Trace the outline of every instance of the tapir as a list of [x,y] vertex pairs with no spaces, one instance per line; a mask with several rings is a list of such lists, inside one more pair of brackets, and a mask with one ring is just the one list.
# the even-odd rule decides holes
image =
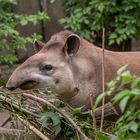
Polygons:
[[[94,103],[96,98],[102,91],[102,49],[94,45],[76,34],[66,30],[64,30],[52,36],[50,40],[46,43],[35,41],[35,46],[38,48],[42,48],[36,54],[30,57],[13,72],[6,85],[7,89],[13,90],[17,88],[20,88],[24,90],[29,89],[43,88],[47,88],[53,92],[56,93],[58,98],[63,101],[69,104],[70,106],[75,107],[88,106],[89,102],[89,95],[93,94],[92,95]],[[140,52],[116,52],[105,50],[104,55],[105,83],[111,80],[115,75],[118,69],[122,66],[127,64],[129,70],[136,75],[140,76]]]

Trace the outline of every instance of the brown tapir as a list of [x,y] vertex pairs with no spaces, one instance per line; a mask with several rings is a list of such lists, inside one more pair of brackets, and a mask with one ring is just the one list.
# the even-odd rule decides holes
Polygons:
[[[68,31],[62,31],[52,36],[50,40],[45,44],[40,43],[35,41],[35,45],[38,47],[43,47],[39,52],[29,58],[15,70],[6,85],[7,88],[11,90],[18,88],[24,89],[43,88],[48,88],[54,92],[58,94],[58,98],[69,104],[73,107],[79,107],[88,104],[89,100],[89,94],[93,94],[93,101],[102,91],[102,64],[101,66],[102,60],[102,49],[90,43],[84,39],[73,33]],[[140,52],[114,52],[105,50],[105,82],[109,81],[114,77],[117,70],[122,66],[128,64],[128,68],[136,75],[140,75]]]

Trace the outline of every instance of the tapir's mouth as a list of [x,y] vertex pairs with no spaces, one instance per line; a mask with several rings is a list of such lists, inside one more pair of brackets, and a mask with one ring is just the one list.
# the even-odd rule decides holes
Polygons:
[[34,80],[29,80],[24,82],[18,87],[21,88],[23,90],[31,89],[36,88],[36,86],[40,83]]

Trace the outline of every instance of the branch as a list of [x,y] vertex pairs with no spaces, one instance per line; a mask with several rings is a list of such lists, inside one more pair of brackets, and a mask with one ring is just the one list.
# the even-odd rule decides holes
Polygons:
[[16,113],[16,115],[21,122],[25,125],[33,132],[43,140],[50,140],[50,138],[49,138],[42,133],[36,128],[27,121],[23,119],[18,115]]
[[38,117],[40,116],[34,113],[33,114],[33,110],[28,108],[28,110],[24,108],[19,106],[17,103],[18,102],[16,102],[12,99],[11,99],[8,97],[6,97],[2,95],[0,95],[0,99],[4,101],[8,104],[10,104],[11,103],[13,107],[19,110],[24,113],[31,115],[35,116],[33,117]]
[[24,96],[30,98],[39,102],[41,102],[48,105],[50,107],[54,109],[62,115],[65,119],[69,121],[72,125],[79,133],[84,139],[85,140],[92,140],[88,138],[81,130],[79,126],[77,126],[75,122],[66,114],[62,111],[60,110],[52,104],[49,102],[39,97],[34,96],[30,94],[24,93],[21,94]]
[[18,136],[25,133],[23,130],[13,129],[11,129],[0,127],[0,134],[6,134],[13,135],[13,134]]

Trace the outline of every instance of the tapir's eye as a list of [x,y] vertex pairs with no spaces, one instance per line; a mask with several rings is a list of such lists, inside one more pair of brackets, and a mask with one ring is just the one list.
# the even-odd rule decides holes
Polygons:
[[43,66],[42,70],[51,71],[53,68],[53,66],[49,64],[48,64],[44,66]]

